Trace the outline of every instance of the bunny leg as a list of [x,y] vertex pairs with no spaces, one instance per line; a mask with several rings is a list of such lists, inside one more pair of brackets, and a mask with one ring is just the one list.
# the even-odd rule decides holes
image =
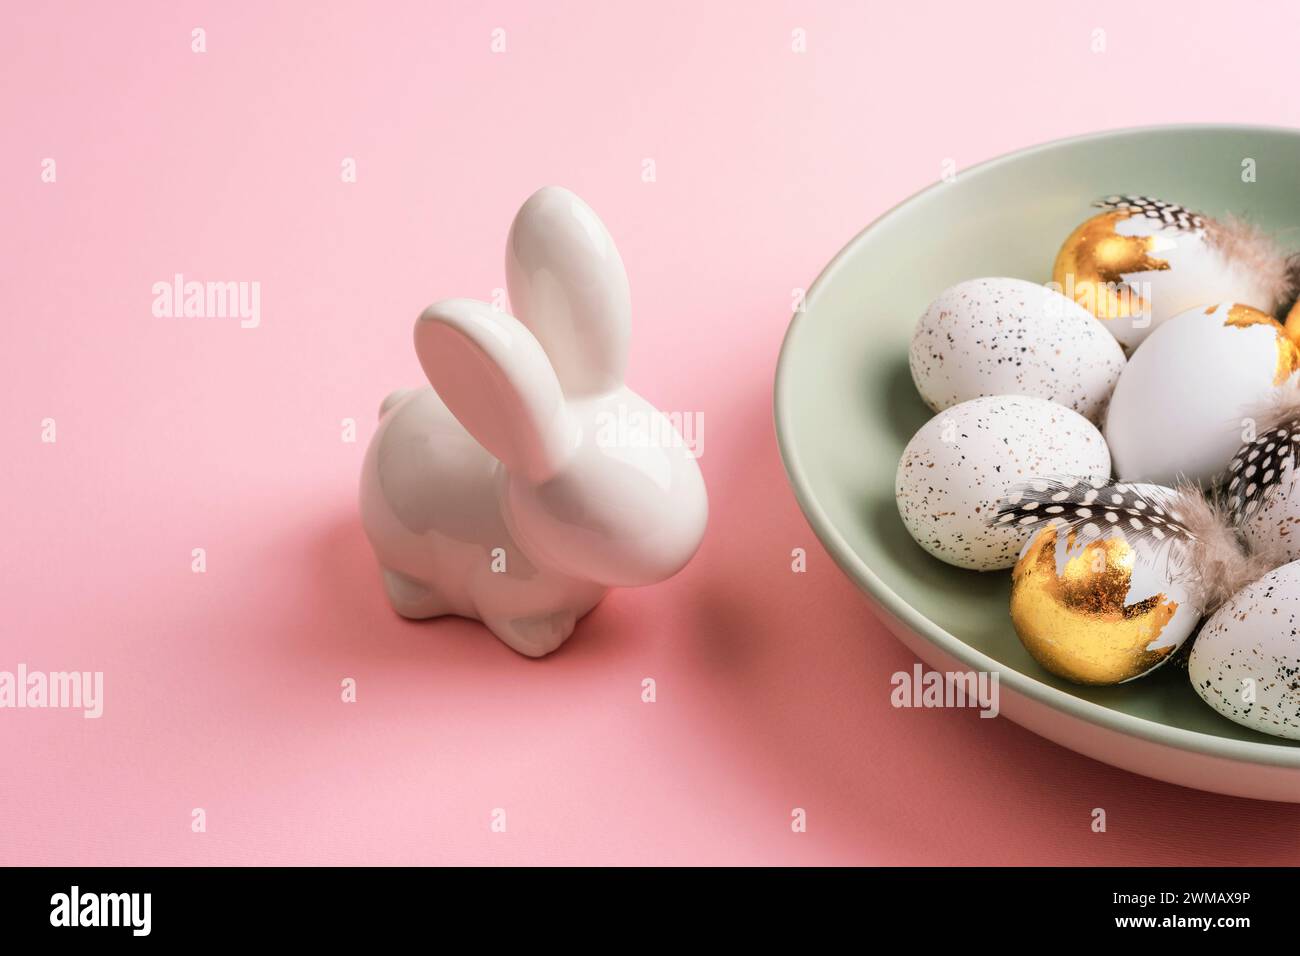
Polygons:
[[557,649],[573,632],[576,622],[576,614],[571,608],[556,611],[511,618],[491,618],[484,621],[485,625],[502,641],[517,652],[529,657],[541,657]]
[[392,606],[399,615],[411,619],[425,619],[442,615],[448,613],[446,605],[428,586],[406,575],[385,568],[382,573],[386,592]]

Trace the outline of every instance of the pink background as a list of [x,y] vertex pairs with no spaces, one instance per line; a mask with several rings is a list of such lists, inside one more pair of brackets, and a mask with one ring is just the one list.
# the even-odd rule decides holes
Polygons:
[[[888,677],[914,663],[819,548],[784,481],[770,417],[771,380],[792,297],[850,237],[886,208],[936,179],[947,156],[963,166],[1028,144],[1106,127],[1204,119],[1300,126],[1296,84],[1300,11],[1277,4],[1049,4],[609,3],[454,4],[22,4],[6,0],[0,39],[0,177],[4,530],[0,669],[104,670],[105,716],[96,722],[69,711],[0,711],[0,861],[11,863],[1300,863],[1296,809],[1195,793],[1114,770],[973,712],[893,710]],[[420,381],[409,326],[428,301],[502,287],[504,235],[517,204],[544,183],[569,185],[596,207],[619,241],[636,303],[630,384],[665,409],[702,412],[712,526],[697,560],[665,586],[613,593],[550,660],[526,661],[469,622],[405,623],[388,610],[354,505],[357,474],[381,396]],[[193,279],[261,281],[262,324],[152,317],[152,284],[179,272]],[[790,573],[791,548],[809,549],[808,573]],[[1109,832],[1090,832],[1091,808],[1107,809]],[[207,574],[190,573],[193,547],[207,548]],[[791,808],[807,809],[808,832],[791,833]],[[192,27],[207,29],[207,53],[190,52]],[[340,182],[343,157],[357,159],[358,183]],[[340,702],[342,678],[358,681],[358,703]],[[641,703],[641,678],[657,680],[658,702]],[[43,418],[57,420],[57,444],[40,443]],[[507,52],[490,53],[492,28],[505,28]],[[57,160],[57,183],[40,182],[43,158]],[[355,445],[340,440],[345,417],[360,423]],[[507,833],[489,831],[495,807],[507,810]],[[207,833],[190,832],[194,807],[206,809]],[[793,29],[807,30],[807,54],[791,52]],[[1106,30],[1107,52],[1090,52],[1095,27]],[[657,182],[642,182],[642,159],[656,161]]]

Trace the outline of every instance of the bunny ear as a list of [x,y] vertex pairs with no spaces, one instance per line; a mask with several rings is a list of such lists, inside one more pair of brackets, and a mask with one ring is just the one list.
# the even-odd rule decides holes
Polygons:
[[508,237],[506,259],[507,281],[513,311],[541,342],[567,395],[602,394],[623,384],[630,332],[630,297],[625,269],[615,244],[598,216],[574,193],[559,187],[546,187],[533,194],[518,211]]
[[518,320],[480,301],[450,298],[427,307],[416,321],[414,336],[417,355],[427,377],[447,406],[470,434],[509,469],[539,483],[556,474],[577,443],[577,431],[568,414],[560,384],[541,345]]

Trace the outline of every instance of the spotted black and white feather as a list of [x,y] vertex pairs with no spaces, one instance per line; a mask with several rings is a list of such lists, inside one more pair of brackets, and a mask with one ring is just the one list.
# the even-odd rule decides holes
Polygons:
[[1256,514],[1273,491],[1296,464],[1300,448],[1300,416],[1271,427],[1239,450],[1229,466],[1224,493],[1228,509],[1238,524],[1245,522]]
[[1187,537],[1190,533],[1179,510],[1176,491],[1161,486],[1068,478],[1033,480],[1010,489],[998,503],[991,521],[995,524],[1013,524],[1024,529],[1055,522],[1065,524],[1082,540],[1121,535],[1131,542],[1146,540],[1159,543]]
[[1175,489],[1157,485],[1064,478],[1042,478],[1012,487],[995,507],[990,523],[1011,524],[1029,530],[1052,525],[1068,527],[1081,546],[1095,540],[1122,536],[1130,546],[1152,558],[1167,551],[1171,572],[1181,580],[1196,605],[1205,614],[1222,605],[1235,593],[1279,564],[1276,553],[1246,552],[1229,512],[1195,486],[1186,483]]
[[1201,230],[1205,228],[1207,219],[1201,214],[1187,209],[1180,205],[1140,195],[1112,195],[1093,203],[1096,207],[1113,210],[1122,210],[1160,222],[1164,225],[1182,230]]

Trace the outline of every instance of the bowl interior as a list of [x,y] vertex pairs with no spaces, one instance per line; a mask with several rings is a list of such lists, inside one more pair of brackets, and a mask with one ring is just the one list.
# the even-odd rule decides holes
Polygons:
[[[1059,243],[1090,213],[1090,202],[1105,195],[1137,193],[1175,201],[1215,216],[1236,212],[1275,233],[1286,248],[1300,248],[1300,132],[1225,126],[1126,131],[1049,144],[983,164],[911,198],[861,233],[824,272],[806,298],[805,311],[795,317],[782,352],[776,395],[778,432],[784,457],[801,504],[824,543],[856,582],[917,632],[973,665],[979,652],[1001,665],[1005,675],[1041,699],[1060,699],[1031,681],[1126,715],[1179,730],[1290,749],[1281,759],[1300,758],[1300,745],[1257,733],[1225,720],[1198,699],[1184,672],[1166,668],[1140,681],[1114,688],[1082,688],[1048,675],[1022,648],[1008,617],[1009,572],[965,572],[932,558],[913,542],[900,520],[894,500],[894,473],[904,445],[931,414],[915,392],[906,360],[910,335],[926,304],[945,287],[972,277],[1005,276],[1048,282]],[[1254,160],[1255,182],[1243,180],[1244,161]]]

